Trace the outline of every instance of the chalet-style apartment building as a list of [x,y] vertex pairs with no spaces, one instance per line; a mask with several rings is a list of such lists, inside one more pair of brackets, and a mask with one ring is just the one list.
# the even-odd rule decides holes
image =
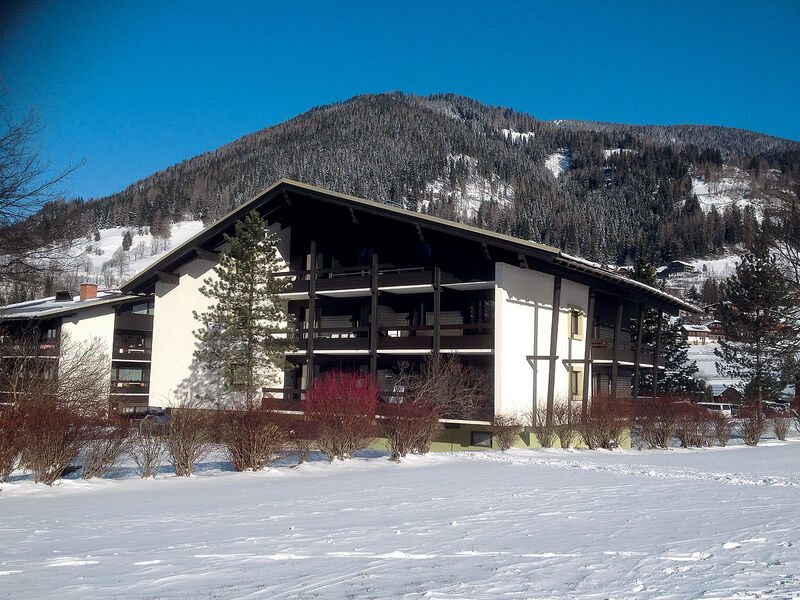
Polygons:
[[639,388],[635,383],[643,369],[660,370],[659,346],[649,347],[630,335],[630,325],[650,306],[668,315],[695,308],[677,298],[547,246],[287,180],[282,180],[178,247],[123,285],[121,293],[68,301],[49,300],[37,308],[31,302],[4,308],[6,322],[37,321],[43,336],[57,339],[59,329],[80,338],[101,337],[110,357],[112,408],[122,413],[146,410],[147,406],[173,407],[199,395],[213,395],[217,389],[194,359],[196,321],[192,313],[206,311],[210,302],[198,291],[204,279],[212,276],[227,233],[232,235],[235,223],[252,210],[260,211],[281,241],[279,248],[291,286],[283,296],[298,328],[299,349],[287,355],[291,366],[272,395],[295,401],[318,374],[337,367],[372,373],[388,392],[398,361],[418,361],[430,353],[451,353],[483,370],[492,391],[494,413],[523,413],[561,401],[582,402],[594,395],[631,396]]

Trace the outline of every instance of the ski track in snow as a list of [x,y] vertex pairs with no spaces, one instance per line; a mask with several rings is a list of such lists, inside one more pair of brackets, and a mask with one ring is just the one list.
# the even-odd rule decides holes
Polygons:
[[799,438],[784,443],[769,439],[759,448],[744,448],[737,440],[727,449],[635,451],[557,451],[463,452],[411,457],[396,465],[375,451],[353,461],[328,463],[317,454],[311,463],[289,468],[291,461],[262,473],[228,473],[217,455],[209,458],[191,479],[164,474],[155,480],[139,480],[123,464],[116,478],[88,481],[66,479],[52,488],[38,486],[17,473],[0,493],[0,598],[424,598],[442,600],[513,598],[719,599],[800,598],[797,497],[800,484]]

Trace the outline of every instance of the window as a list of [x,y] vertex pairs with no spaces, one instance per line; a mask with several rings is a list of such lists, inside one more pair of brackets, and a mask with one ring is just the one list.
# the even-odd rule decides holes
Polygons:
[[470,435],[470,446],[485,447],[492,448],[492,436],[490,432],[480,431],[472,431]]
[[571,399],[582,399],[583,385],[583,370],[576,368],[571,368],[569,372],[569,395]]
[[584,323],[585,319],[583,315],[583,311],[579,308],[575,307],[570,307],[568,315],[569,319],[569,337],[573,339],[582,340],[584,333]]
[[149,315],[154,315],[154,302],[144,302],[142,303],[134,304],[131,310],[132,314]]

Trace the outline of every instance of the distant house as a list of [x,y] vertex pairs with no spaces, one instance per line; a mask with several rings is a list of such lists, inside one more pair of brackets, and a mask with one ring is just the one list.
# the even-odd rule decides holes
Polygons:
[[724,333],[722,323],[716,320],[711,320],[700,324],[684,324],[682,329],[686,332],[689,344],[694,345],[703,345],[713,343],[718,341],[724,337]]
[[741,392],[734,388],[727,385],[718,395],[715,391],[715,400],[719,402],[727,403],[732,404],[739,404],[742,402],[743,396]]
[[693,274],[697,272],[697,270],[694,265],[683,261],[676,260],[671,262],[663,269],[658,272],[658,276],[662,278],[672,278],[686,275],[687,274]]

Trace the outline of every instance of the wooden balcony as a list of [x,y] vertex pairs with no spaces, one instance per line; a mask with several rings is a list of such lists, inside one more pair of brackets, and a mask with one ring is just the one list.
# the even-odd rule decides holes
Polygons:
[[143,394],[149,393],[149,381],[127,381],[111,380],[111,389],[112,395]]
[[119,360],[150,361],[151,359],[152,351],[150,348],[136,347],[128,347],[115,344],[113,350],[112,360]]
[[[593,361],[607,361],[612,362],[614,358],[614,342],[613,338],[591,338],[592,353],[591,357]],[[617,358],[620,363],[629,363],[633,364],[635,360],[635,344],[626,340],[621,340],[619,343]],[[654,357],[655,347],[643,343],[640,358],[640,365],[645,366],[652,366]],[[664,363],[663,357],[659,357],[659,362],[658,366],[663,367]]]

